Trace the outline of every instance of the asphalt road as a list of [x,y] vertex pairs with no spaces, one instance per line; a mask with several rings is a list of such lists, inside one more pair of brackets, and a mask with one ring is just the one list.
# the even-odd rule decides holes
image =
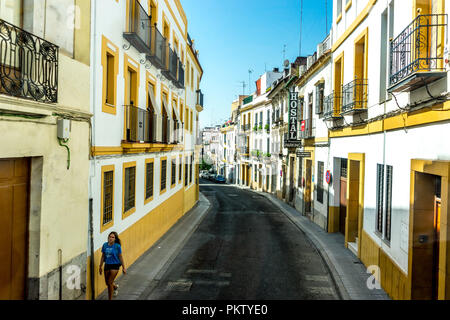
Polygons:
[[283,213],[264,197],[247,190],[225,185],[218,185],[202,179],[200,189],[212,204],[210,211],[170,265],[164,275],[156,282],[147,299],[156,300],[237,300],[331,300],[338,299],[337,291],[322,258],[308,239]]

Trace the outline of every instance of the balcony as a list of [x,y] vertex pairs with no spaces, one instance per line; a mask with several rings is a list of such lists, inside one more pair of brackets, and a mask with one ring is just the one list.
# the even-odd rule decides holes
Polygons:
[[176,86],[181,89],[185,87],[185,73],[183,65],[181,61],[181,60],[178,59],[178,79],[175,83],[175,87]]
[[165,67],[162,72],[164,76],[173,82],[177,82],[178,80],[178,73],[177,75],[178,67],[178,58],[176,53],[169,45],[167,48],[167,55],[168,59],[167,59]]
[[411,91],[442,78],[446,75],[444,59],[444,48],[445,38],[447,34],[447,23],[448,17],[444,14],[431,14],[429,15],[420,15],[397,36],[390,44],[390,63],[389,92],[396,92]]
[[57,103],[58,97],[58,77],[59,47],[0,19],[0,93],[3,94],[45,103]]
[[129,9],[128,24],[126,30],[123,34],[124,38],[141,53],[146,53],[150,52],[151,46],[151,19],[142,6],[138,0],[127,0]]
[[157,143],[157,122],[159,119],[158,115],[152,113],[147,110],[136,107],[132,105],[125,106],[126,130],[126,141],[136,143]]
[[315,136],[315,123],[313,119],[306,119],[308,120],[304,120],[300,121],[299,139],[307,139],[314,138]]
[[204,97],[204,96],[201,90],[197,90],[197,98],[196,105],[201,107],[202,109],[204,105],[204,103],[203,105]]
[[367,110],[368,96],[368,79],[355,79],[355,80],[343,86],[342,91],[342,104],[341,115],[348,114],[365,111]]
[[167,41],[162,35],[155,25],[151,27],[151,39],[154,41],[151,41],[151,50],[147,54],[147,59],[159,69],[165,69],[166,67],[167,55],[166,57],[167,50],[166,52],[168,46]]
[[340,113],[340,108],[342,101],[342,99],[339,94],[337,94],[333,91],[330,95],[324,98],[324,107],[323,116],[324,120],[331,120],[339,118],[343,118],[342,117]]

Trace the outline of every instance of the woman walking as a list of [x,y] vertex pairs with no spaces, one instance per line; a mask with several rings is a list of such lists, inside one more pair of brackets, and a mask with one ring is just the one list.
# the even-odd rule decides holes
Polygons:
[[116,297],[118,286],[114,282],[120,268],[122,265],[123,274],[126,274],[126,270],[123,259],[122,254],[121,243],[117,233],[115,232],[111,232],[108,237],[108,241],[103,244],[102,251],[102,255],[99,268],[100,276],[102,273],[102,269],[103,263],[105,263],[104,274],[105,280],[108,290],[108,294],[109,300],[112,300],[113,292]]

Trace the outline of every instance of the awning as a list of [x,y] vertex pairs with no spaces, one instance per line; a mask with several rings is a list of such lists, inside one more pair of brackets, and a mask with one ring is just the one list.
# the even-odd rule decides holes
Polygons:
[[176,118],[178,119],[178,121],[182,122],[181,118],[180,117],[178,108],[172,103],[172,109],[174,110]]
[[162,114],[162,111],[160,107],[156,102],[156,100],[154,96],[153,88],[149,85],[148,90],[148,95],[150,99],[150,101],[154,109],[155,113],[160,114]]
[[166,103],[164,99],[163,98],[162,103],[163,105],[165,110],[166,110],[167,115],[169,116],[171,113],[171,112]]

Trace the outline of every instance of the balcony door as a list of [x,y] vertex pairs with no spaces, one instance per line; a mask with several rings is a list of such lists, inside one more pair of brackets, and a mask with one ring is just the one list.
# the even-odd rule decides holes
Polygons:
[[366,108],[366,94],[367,96],[366,88],[364,80],[367,79],[367,61],[368,63],[367,38],[368,33],[367,29],[360,37],[355,44],[354,52],[355,54],[354,78],[355,82],[353,88],[353,101],[355,109],[362,109]]

